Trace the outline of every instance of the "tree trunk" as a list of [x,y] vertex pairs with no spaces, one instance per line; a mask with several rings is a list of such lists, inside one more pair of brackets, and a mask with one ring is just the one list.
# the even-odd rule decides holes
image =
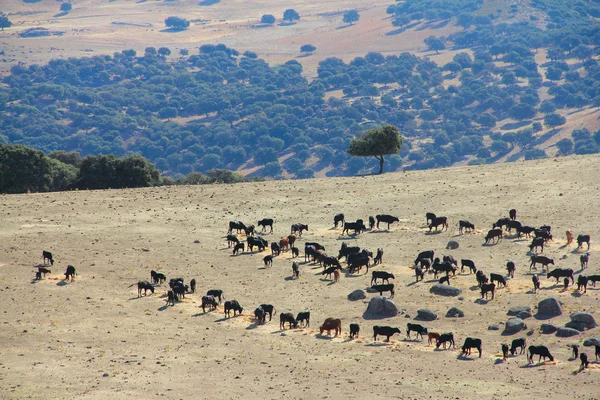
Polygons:
[[379,160],[380,168],[378,174],[382,174],[383,173],[384,165],[384,157],[383,155],[381,156],[377,156],[375,157]]

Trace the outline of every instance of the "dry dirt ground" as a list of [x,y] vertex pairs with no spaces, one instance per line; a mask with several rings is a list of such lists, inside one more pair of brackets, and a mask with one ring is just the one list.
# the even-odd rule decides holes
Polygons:
[[[532,225],[551,224],[555,237],[545,251],[561,266],[580,270],[577,246],[565,246],[564,230],[592,234],[591,261],[587,274],[599,273],[597,250],[600,190],[596,174],[600,157],[588,156],[494,165],[387,174],[381,176],[178,187],[1,196],[0,285],[1,322],[0,341],[0,398],[70,399],[193,398],[245,399],[266,398],[360,398],[365,397],[417,399],[529,399],[534,398],[599,399],[599,362],[581,373],[567,346],[600,334],[596,328],[568,340],[538,333],[543,322],[564,325],[573,311],[590,311],[598,321],[599,286],[580,296],[572,287],[566,290],[542,276],[542,290],[532,295],[526,242],[507,237],[497,245],[483,246],[483,236],[492,223],[516,207],[520,221]],[[412,317],[423,307],[437,312],[438,320],[422,323],[432,331],[454,332],[458,348],[439,351],[425,341],[405,338],[407,315],[381,320],[363,319],[368,300],[352,302],[346,299],[351,290],[369,287],[370,274],[342,275],[339,284],[321,278],[319,266],[302,262],[300,279],[291,279],[290,253],[275,258],[272,268],[263,268],[262,258],[268,251],[232,256],[224,239],[229,219],[253,222],[265,217],[275,217],[275,232],[263,236],[270,241],[288,234],[291,223],[306,222],[310,229],[298,242],[301,249],[308,240],[323,243],[330,254],[336,254],[343,241],[373,250],[384,248],[384,264],[375,268],[394,273],[397,288],[394,301]],[[459,258],[472,258],[483,271],[503,273],[507,260],[515,260],[518,272],[507,288],[498,290],[494,300],[480,302],[474,276],[464,273],[452,278],[452,283],[463,290],[461,299],[431,295],[432,275],[415,285],[411,265],[418,251],[430,249]],[[563,315],[547,321],[529,318],[525,332],[504,338],[499,331],[488,331],[488,325],[507,321],[507,308],[518,305],[536,306],[540,300],[553,295],[563,303]],[[171,277],[196,278],[199,290],[174,306],[165,306],[166,284],[159,285],[153,295],[138,297],[133,283],[150,278],[152,268]],[[333,215],[343,211],[350,220],[386,212],[399,216],[400,222],[387,229],[368,231],[357,236],[340,236],[341,229],[333,229]],[[277,316],[268,324],[258,327],[250,316],[259,303],[274,303],[278,312],[311,311],[311,328],[280,331]],[[498,357],[501,343],[525,336],[529,344],[547,345],[557,361],[528,365],[525,355],[503,361]],[[245,309],[243,315],[225,320],[222,306],[204,314],[199,306],[202,293],[215,288],[223,289],[227,299],[237,299]],[[425,213],[429,211],[449,217],[450,230],[439,234],[426,234]],[[459,348],[467,335],[483,339],[483,357],[459,358]],[[42,249],[52,251],[56,260],[50,276],[35,282],[33,266],[41,262]],[[340,337],[321,336],[317,329],[326,317],[342,318],[344,331]],[[387,343],[372,340],[373,325],[398,326],[402,332]],[[457,221],[464,218],[476,223],[477,233],[458,236]],[[360,339],[348,339],[348,324],[355,322],[361,325]],[[69,263],[79,271],[73,282],[65,282],[62,275]],[[446,310],[455,305],[465,312],[464,318],[445,318]],[[459,240],[459,250],[444,250],[449,239]],[[584,349],[593,361],[593,350]]]

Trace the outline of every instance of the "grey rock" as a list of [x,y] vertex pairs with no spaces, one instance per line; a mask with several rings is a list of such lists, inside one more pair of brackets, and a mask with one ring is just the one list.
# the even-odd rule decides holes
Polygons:
[[600,346],[600,338],[587,338],[583,343],[584,346]]
[[558,337],[563,337],[563,338],[575,336],[581,334],[578,330],[566,327],[559,327],[556,333],[557,338]]
[[529,318],[533,317],[532,316],[531,312],[527,311],[522,311],[517,314],[516,313],[516,317],[523,319]]
[[200,240],[194,240],[195,245],[196,244],[199,244],[200,242]]
[[421,309],[417,310],[417,317],[415,317],[415,320],[432,321],[437,319],[437,317],[436,313],[428,309]]
[[575,322],[579,322],[584,323],[587,329],[591,329],[597,327],[597,323],[593,317],[590,313],[582,312],[575,312],[570,315],[571,320]]
[[562,310],[561,306],[559,302],[556,298],[547,298],[539,302],[538,307],[538,312],[541,316],[546,317],[553,317],[558,316],[562,314]]
[[532,329],[531,329],[527,332],[527,336],[532,336],[534,334],[534,330]]
[[390,299],[382,296],[376,296],[371,299],[365,312],[366,315],[372,317],[393,317],[397,315],[400,311],[399,307]]
[[461,297],[456,298],[461,301],[464,300],[464,297],[460,296]]
[[459,248],[459,244],[458,241],[452,240],[448,242],[447,245],[446,249],[455,249]]
[[408,314],[405,314],[405,318],[410,318],[412,317]]
[[586,324],[582,322],[573,321],[569,321],[569,322],[565,324],[565,327],[575,329],[581,332],[585,331],[586,327]]
[[365,290],[360,289],[356,289],[358,290],[355,290],[348,295],[348,300],[353,301],[354,301],[367,298]]
[[462,291],[461,289],[449,285],[437,283],[430,288],[431,293],[443,296],[458,296]]
[[555,326],[551,324],[542,324],[540,327],[540,329],[541,333],[546,334],[551,334],[557,331],[558,328]]
[[446,312],[446,317],[464,317],[464,312],[456,307],[451,307],[453,308],[449,309],[447,313]]
[[500,325],[498,324],[493,324],[488,326],[488,330],[500,330]]
[[531,312],[531,308],[528,306],[516,306],[510,308],[507,313],[508,316],[517,316],[519,313],[524,311],[532,313]]
[[527,328],[523,320],[517,317],[514,317],[507,320],[503,334],[514,334],[519,332]]

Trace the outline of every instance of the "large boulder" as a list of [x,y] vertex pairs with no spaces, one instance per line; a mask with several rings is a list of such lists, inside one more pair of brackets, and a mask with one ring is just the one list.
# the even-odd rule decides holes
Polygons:
[[551,334],[556,332],[558,328],[555,326],[551,324],[542,324],[540,327],[540,329],[541,333],[546,334]]
[[459,248],[459,242],[455,240],[448,241],[446,249],[455,249]]
[[361,299],[365,299],[367,297],[365,291],[361,289],[356,289],[358,290],[355,290],[348,295],[348,300],[352,301],[356,301]]
[[527,311],[522,311],[517,314],[516,313],[516,317],[523,319],[529,318],[533,317],[532,316],[531,312]]
[[577,330],[572,328],[564,327],[559,327],[556,333],[556,336],[559,337],[565,338],[579,335],[581,333]]
[[431,293],[443,296],[458,296],[462,291],[462,290],[456,287],[448,285],[442,284],[437,283],[430,288]]
[[590,313],[582,312],[576,312],[571,314],[570,315],[571,321],[585,324],[585,328],[587,329],[591,329],[597,327],[596,321]]
[[363,316],[367,319],[371,318],[372,319],[393,317],[399,314],[400,310],[398,306],[390,299],[382,296],[376,296],[371,299],[365,312]]
[[584,346],[600,346],[600,338],[587,338],[583,343]]
[[507,313],[508,316],[517,316],[519,313],[524,312],[531,312],[531,308],[528,306],[516,306],[510,308]]
[[437,317],[436,313],[428,309],[421,309],[417,310],[417,317],[415,317],[415,320],[432,321],[437,319]]
[[565,327],[575,329],[581,332],[585,331],[586,327],[586,324],[582,322],[573,321],[569,321],[569,322],[565,324]]
[[538,314],[543,318],[551,318],[562,314],[562,309],[559,301],[555,298],[547,298],[539,302],[538,307]]
[[452,307],[451,310],[450,308],[446,314],[446,317],[464,317],[464,312],[458,308],[456,307]]
[[527,328],[523,320],[517,317],[514,317],[509,319],[508,320],[505,325],[505,330],[504,328],[503,334],[509,334],[509,335],[517,333]]

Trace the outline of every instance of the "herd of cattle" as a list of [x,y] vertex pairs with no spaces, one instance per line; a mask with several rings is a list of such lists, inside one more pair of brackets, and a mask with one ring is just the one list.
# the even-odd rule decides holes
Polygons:
[[[516,210],[509,211],[509,217],[499,219],[485,235],[485,246],[494,239],[497,244],[504,236],[505,228],[510,235],[515,229],[517,238],[533,238],[529,248],[532,253],[529,268],[531,272],[538,264],[547,269],[547,278],[563,279],[564,287],[575,283],[574,270],[558,268],[549,271],[549,265],[554,265],[554,260],[545,256],[533,253],[534,249],[544,251],[544,247],[552,238],[552,228],[546,225],[537,228],[523,225],[516,219]],[[331,277],[337,282],[343,269],[340,259],[344,259],[348,275],[360,272],[363,266],[369,272],[369,267],[383,263],[383,248],[378,248],[375,257],[372,252],[343,242],[336,257],[328,255],[322,244],[306,241],[304,247],[304,261],[323,266],[322,276]],[[450,285],[451,279],[455,279],[459,262],[450,255],[436,257],[433,250],[419,252],[414,262],[414,271],[417,283],[423,280],[425,273],[433,274],[436,280],[440,274],[439,283]],[[233,247],[233,255],[243,254],[247,248],[252,253],[255,247],[262,253],[270,244],[257,232],[254,225],[247,225],[240,221],[230,221],[226,238],[229,248]],[[482,298],[493,300],[497,288],[507,287],[507,279],[513,278],[516,268],[513,260],[506,263],[507,275],[490,273],[489,277],[469,259],[460,259],[460,273],[467,268],[470,274],[474,273]],[[291,226],[289,235],[271,243],[271,253],[262,259],[266,267],[272,266],[273,258],[285,251],[291,251],[293,260],[300,255],[296,242],[309,227],[305,224],[297,223]],[[422,325],[408,323],[406,331],[407,337],[414,331],[417,339],[427,334],[429,344],[435,341],[436,349],[455,346],[453,333],[430,332]],[[173,306],[188,293],[196,293],[196,280],[192,278],[187,286],[182,278],[173,278],[168,281],[167,304]],[[390,298],[394,298],[395,286],[388,281],[396,279],[393,274],[385,271],[372,271],[370,284],[372,292],[390,293]],[[310,312],[305,311],[296,314],[280,312],[280,329],[284,330],[286,322],[289,328],[310,327]],[[222,289],[210,289],[201,298],[201,307],[204,313],[214,311],[225,297]],[[348,223],[342,213],[334,216],[335,229],[341,224],[343,236],[351,231],[356,235],[367,230],[363,219]],[[149,291],[154,294],[155,286],[167,282],[166,275],[153,270],[150,274],[151,281],[141,281],[137,283],[139,297]],[[267,314],[270,322],[276,310],[272,304],[261,304],[253,311],[257,324],[265,324]],[[514,339],[510,346],[502,344],[503,359],[507,359],[509,350],[512,355],[525,353],[526,339]],[[342,321],[336,318],[327,318],[319,328],[320,333],[334,331],[336,337],[342,333]],[[426,216],[429,231],[448,228],[448,219],[428,212]],[[369,216],[369,229],[379,228],[380,223],[386,223],[388,229],[394,222],[399,222],[399,218],[389,215]],[[478,338],[466,337],[462,349],[462,356],[471,355],[471,349],[477,349],[480,358],[482,353],[482,341]],[[373,340],[377,341],[377,336],[385,336],[387,342],[396,333],[400,334],[400,328],[387,326],[373,326]],[[242,313],[244,309],[237,300],[225,300],[223,309],[226,318]],[[41,279],[41,275],[51,272],[48,266],[55,264],[51,252],[44,251],[42,256],[45,264],[37,266],[36,279]],[[531,364],[534,355],[554,361],[547,347],[530,345],[528,359]],[[588,283],[593,285],[600,280],[600,275],[585,276],[581,274],[577,278],[578,290],[586,292]],[[268,227],[273,234],[274,219],[263,219],[257,222],[263,234]],[[475,231],[475,225],[468,221],[460,220],[459,233]],[[574,358],[580,357],[582,368],[587,367],[588,362],[586,353],[579,354],[578,347],[573,345]],[[590,235],[579,235],[577,239],[579,249],[586,243],[589,251]],[[361,327],[353,322],[350,327],[350,338],[358,337]],[[588,267],[590,253],[580,255],[581,271]],[[292,276],[297,279],[300,275],[300,263],[292,261]],[[540,289],[541,284],[537,274],[532,274],[533,293]],[[66,278],[72,280],[76,273],[74,267],[69,265],[65,274]],[[573,233],[567,231],[567,245],[573,241]],[[600,346],[595,346],[596,361],[600,358]],[[242,231],[246,237],[245,244],[237,237]]]

